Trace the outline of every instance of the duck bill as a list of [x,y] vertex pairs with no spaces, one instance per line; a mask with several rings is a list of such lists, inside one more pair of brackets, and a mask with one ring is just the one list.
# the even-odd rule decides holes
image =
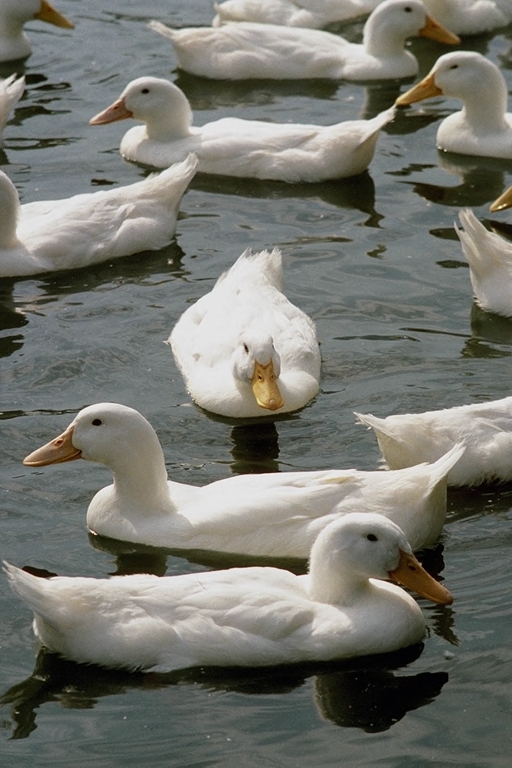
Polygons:
[[40,11],[34,15],[34,18],[54,25],[63,28],[74,29],[75,25],[47,2],[47,0],[42,0]]
[[431,39],[444,44],[453,45],[461,44],[460,38],[442,25],[433,18],[427,15],[426,22],[423,28],[419,30],[418,35]]
[[421,81],[396,99],[395,104],[401,106],[408,105],[429,98],[440,95],[442,95],[442,90],[436,85],[433,74],[430,74]]
[[490,211],[493,212],[504,210],[512,206],[512,186],[502,194],[502,195],[493,202],[490,207]]
[[266,365],[262,365],[256,361],[254,368],[254,372],[251,384],[254,395],[257,402],[260,407],[273,411],[280,408],[285,404],[275,379],[275,375],[272,360]]
[[35,467],[44,466],[71,461],[81,458],[81,451],[75,448],[72,441],[74,426],[70,425],[63,433],[53,440],[30,454],[23,460],[23,465]]
[[450,605],[453,601],[453,597],[451,593],[431,576],[426,571],[412,553],[407,553],[400,549],[400,561],[398,567],[389,573],[390,577],[411,589],[421,596],[435,603],[445,605]]
[[128,110],[125,105],[124,99],[120,98],[110,106],[90,119],[89,124],[92,125],[99,125],[106,124],[133,117],[133,113]]

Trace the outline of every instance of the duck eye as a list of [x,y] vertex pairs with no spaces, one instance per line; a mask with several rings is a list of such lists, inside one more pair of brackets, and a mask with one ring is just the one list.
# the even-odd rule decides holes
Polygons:
[[150,92],[149,88],[143,88],[141,91],[142,94],[148,94]]
[[454,64],[449,68],[452,70],[456,69],[458,68],[458,64]]
[[102,420],[98,418],[96,418],[92,421],[92,425],[97,426],[103,425],[102,424]]
[[245,342],[243,345],[244,352],[247,354],[249,353],[249,348],[247,344]]
[[374,534],[373,533],[369,533],[366,537],[368,541],[369,541],[373,542],[378,541],[378,537]]
[[412,12],[412,8],[409,6],[407,6],[404,8],[405,12],[409,13]]

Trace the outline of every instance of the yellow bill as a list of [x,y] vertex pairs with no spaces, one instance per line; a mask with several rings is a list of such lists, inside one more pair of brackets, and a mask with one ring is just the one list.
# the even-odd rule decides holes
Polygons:
[[452,594],[441,584],[434,579],[423,567],[412,553],[407,553],[400,549],[400,561],[398,567],[388,574],[391,578],[408,587],[421,596],[437,604],[448,605],[452,604],[453,600]]
[[124,99],[120,98],[111,105],[90,119],[89,124],[92,125],[101,125],[133,117],[133,113],[128,110],[125,105]]
[[252,380],[252,389],[256,400],[259,406],[269,410],[274,411],[280,408],[284,405],[284,401],[282,397],[276,381],[272,360],[266,366],[262,365],[256,361],[254,368],[254,372]]
[[63,463],[81,458],[81,451],[75,448],[72,441],[74,427],[71,424],[63,433],[53,440],[30,454],[23,460],[23,465],[36,467],[59,463]]
[[427,15],[426,23],[423,28],[419,30],[419,35],[445,44],[454,45],[460,44],[461,40],[457,35],[453,33],[438,22],[432,17]]
[[63,28],[72,29],[75,27],[74,23],[69,20],[58,11],[46,0],[42,0],[40,11],[34,15],[34,18],[54,25]]
[[491,204],[490,209],[491,212],[495,212],[503,210],[512,207],[512,186],[499,197]]
[[395,104],[399,106],[409,105],[416,102],[439,95],[442,95],[442,90],[435,84],[435,76],[430,74],[406,92],[396,99]]

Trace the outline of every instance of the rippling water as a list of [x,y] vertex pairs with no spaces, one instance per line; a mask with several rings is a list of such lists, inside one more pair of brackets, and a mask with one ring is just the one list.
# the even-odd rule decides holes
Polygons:
[[[338,183],[298,187],[198,177],[184,196],[175,241],[167,249],[63,275],[0,282],[1,463],[0,554],[11,561],[69,574],[100,575],[148,570],[170,574],[222,565],[86,537],[85,510],[93,492],[110,481],[106,469],[85,463],[35,470],[22,467],[24,455],[60,432],[78,409],[92,402],[114,399],[142,410],[158,431],[172,478],[199,485],[237,472],[346,467],[375,468],[380,458],[373,434],[355,424],[353,409],[379,414],[436,408],[509,396],[512,322],[479,311],[473,306],[468,271],[452,228],[459,206],[470,205],[480,218],[489,219],[488,204],[512,182],[512,163],[439,155],[433,143],[439,120],[458,106],[456,101],[438,100],[401,113],[382,133],[368,174]],[[384,659],[243,673],[201,671],[166,677],[110,673],[65,662],[35,649],[28,611],[14,598],[4,582],[0,593],[1,765],[32,766],[277,766],[509,766],[511,750],[511,488],[507,486],[449,493],[449,519],[442,542],[424,558],[431,571],[441,573],[456,597],[453,607],[434,607],[421,600],[431,631],[423,645]],[[25,65],[27,91],[7,129],[0,160],[26,201],[67,196],[98,187],[134,182],[146,172],[119,159],[118,144],[128,124],[91,128],[87,119],[114,100],[129,80],[144,73],[172,78],[187,92],[199,124],[228,115],[321,123],[373,115],[391,104],[404,84],[286,83],[213,83],[177,73],[170,46],[145,27],[151,17],[180,26],[210,23],[210,0],[97,1],[55,0],[60,10],[77,23],[73,34],[30,24],[34,52]],[[164,339],[187,306],[204,293],[247,245],[258,249],[275,245],[284,250],[286,293],[317,321],[323,359],[322,393],[300,413],[267,424],[241,425],[213,419],[191,406]],[[485,53],[500,66],[512,88],[511,28],[499,34],[464,40],[464,47]],[[442,50],[429,41],[412,41],[424,75]],[[353,24],[347,34],[359,40],[361,25]],[[512,215],[493,216],[505,227]],[[10,74],[14,67],[2,66],[0,76]]]

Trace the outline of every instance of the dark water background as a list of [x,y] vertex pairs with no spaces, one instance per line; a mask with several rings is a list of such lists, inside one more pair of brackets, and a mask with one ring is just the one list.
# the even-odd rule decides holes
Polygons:
[[[175,241],[167,249],[60,275],[0,282],[0,363],[1,455],[0,556],[20,565],[29,564],[65,574],[95,575],[143,570],[172,574],[210,567],[164,552],[115,546],[111,541],[88,541],[84,512],[95,490],[111,481],[105,468],[83,462],[37,470],[22,467],[23,456],[61,431],[82,406],[113,399],[137,408],[154,424],[163,445],[170,477],[199,485],[239,472],[348,467],[375,469],[380,456],[372,433],[355,424],[353,410],[388,415],[510,396],[512,322],[480,311],[473,307],[469,274],[452,227],[460,206],[470,205],[480,218],[489,220],[488,204],[512,182],[512,163],[439,155],[433,142],[439,121],[459,104],[440,99],[403,111],[381,135],[370,171],[358,179],[300,187],[198,176],[183,199]],[[450,492],[448,520],[441,543],[424,557],[432,572],[441,572],[456,598],[453,607],[434,607],[421,601],[431,631],[423,646],[386,659],[245,673],[200,671],[171,678],[108,673],[36,653],[29,613],[10,592],[2,576],[0,639],[0,765],[11,766],[120,768],[146,766],[282,768],[320,766],[419,768],[426,766],[511,766],[511,486]],[[110,184],[132,183],[146,172],[121,160],[117,148],[128,123],[89,128],[88,119],[115,99],[130,79],[147,73],[174,79],[189,95],[198,124],[229,115],[284,121],[329,123],[374,114],[390,105],[408,83],[350,84],[333,82],[215,83],[178,73],[169,44],[145,27],[151,17],[179,26],[209,24],[213,15],[209,0],[108,0],[55,0],[57,7],[77,24],[72,34],[37,23],[27,26],[35,51],[23,67],[1,66],[0,76],[25,71],[28,89],[7,129],[1,163],[26,201],[68,196]],[[259,249],[276,245],[284,250],[286,294],[315,319],[323,350],[322,393],[299,414],[252,426],[214,420],[190,404],[165,340],[178,317],[249,246]],[[484,53],[498,64],[512,87],[512,27],[499,33],[464,40],[464,47]],[[424,75],[444,49],[425,40],[411,42]],[[360,40],[361,24],[352,24],[346,34]],[[506,229],[512,213],[491,216]]]

